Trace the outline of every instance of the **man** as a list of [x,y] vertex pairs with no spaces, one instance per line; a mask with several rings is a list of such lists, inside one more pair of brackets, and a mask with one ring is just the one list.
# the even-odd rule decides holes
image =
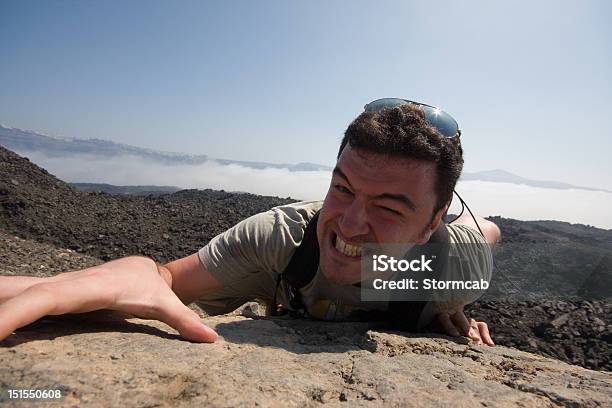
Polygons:
[[[285,283],[278,285],[277,277],[284,271],[302,241],[309,222],[316,219],[316,239],[319,249],[319,266],[312,280],[299,291],[307,313],[314,317],[335,320],[349,319],[353,312],[369,308],[359,298],[361,248],[364,243],[426,243],[438,228],[447,209],[463,163],[458,127],[451,116],[433,107],[399,99],[382,99],[366,105],[366,110],[348,128],[343,139],[329,190],[323,202],[305,202],[279,207],[247,219],[213,239],[198,252],[163,266],[146,257],[126,257],[99,266],[46,278],[22,277],[0,277],[0,340],[15,330],[44,316],[107,309],[125,312],[143,318],[160,320],[177,329],[183,338],[198,342],[213,342],[217,336],[186,305],[195,301],[210,314],[227,312],[254,298],[277,301],[289,308],[291,288]],[[420,322],[419,327],[434,321],[449,335],[466,335],[480,343],[494,345],[485,323],[466,318],[462,303],[450,306],[428,308],[434,314]],[[495,244],[500,236],[499,229],[491,222],[478,217],[478,224],[466,217],[461,217],[447,227],[451,242],[485,242]],[[481,259],[491,259],[488,252]]]

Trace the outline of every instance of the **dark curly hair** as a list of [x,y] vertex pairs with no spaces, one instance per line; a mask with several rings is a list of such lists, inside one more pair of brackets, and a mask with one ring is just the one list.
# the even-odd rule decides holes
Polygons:
[[348,126],[340,146],[338,159],[348,142],[352,148],[385,155],[392,157],[409,158],[435,162],[437,167],[437,174],[436,187],[437,200],[434,210],[434,214],[452,199],[453,191],[463,169],[463,152],[459,137],[450,139],[442,136],[439,132],[426,121],[425,113],[417,105],[409,104],[402,105],[373,112],[363,112]]

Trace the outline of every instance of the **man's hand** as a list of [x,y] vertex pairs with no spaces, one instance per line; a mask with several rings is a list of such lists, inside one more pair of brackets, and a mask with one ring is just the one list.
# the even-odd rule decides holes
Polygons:
[[462,306],[461,309],[455,312],[443,312],[437,315],[436,322],[446,334],[453,336],[466,336],[473,340],[479,344],[486,344],[493,347],[495,344],[491,338],[487,324],[484,322],[479,322],[471,318],[469,320],[465,315]]
[[44,316],[72,313],[83,313],[103,309],[125,312],[144,319],[154,319],[162,321],[176,329],[183,338],[197,342],[214,342],[218,335],[214,331],[203,324],[197,314],[182,303],[172,290],[172,274],[164,267],[158,267],[152,259],[141,257],[128,257],[109,262],[102,265],[73,272],[63,273],[53,277],[41,278],[15,276],[5,277],[0,276],[0,341],[17,329],[35,321]]

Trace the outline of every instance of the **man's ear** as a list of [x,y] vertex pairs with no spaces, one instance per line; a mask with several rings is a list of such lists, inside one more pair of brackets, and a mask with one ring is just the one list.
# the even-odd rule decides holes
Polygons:
[[435,213],[431,221],[426,228],[423,233],[423,240],[418,244],[424,244],[428,242],[432,235],[438,227],[447,211],[450,204],[446,204]]
[[431,223],[430,224],[430,228],[432,234],[438,227],[447,211],[449,207],[448,203],[442,207],[434,216]]

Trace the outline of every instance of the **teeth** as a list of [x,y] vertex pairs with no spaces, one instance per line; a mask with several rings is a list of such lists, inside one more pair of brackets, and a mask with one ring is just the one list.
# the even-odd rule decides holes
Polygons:
[[335,246],[337,250],[348,256],[354,257],[359,256],[361,256],[362,251],[361,247],[348,244],[338,237],[336,237],[336,242]]

